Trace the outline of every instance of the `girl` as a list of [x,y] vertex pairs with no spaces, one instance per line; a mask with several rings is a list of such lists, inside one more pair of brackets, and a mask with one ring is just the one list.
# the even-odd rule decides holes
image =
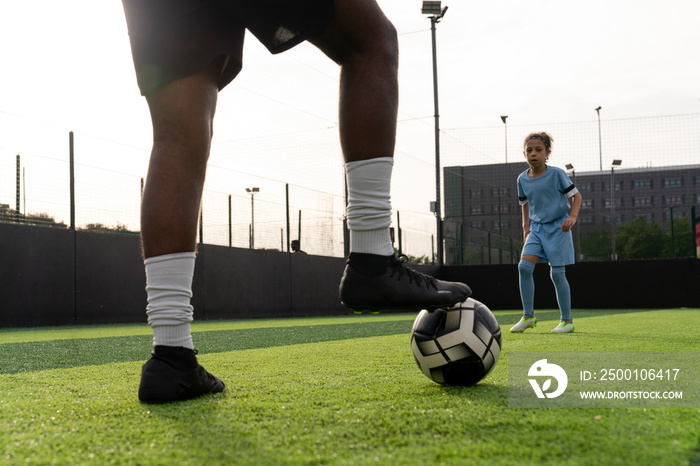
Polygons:
[[534,288],[533,271],[539,258],[550,263],[550,276],[555,288],[561,315],[561,323],[551,332],[562,333],[573,332],[574,326],[571,317],[571,305],[570,288],[565,275],[565,266],[574,263],[574,250],[571,230],[575,224],[582,200],[581,195],[563,170],[546,164],[551,153],[553,138],[545,132],[528,134],[524,142],[524,152],[529,168],[518,177],[517,182],[519,201],[522,208],[523,230],[525,242],[518,267],[520,284],[520,290],[524,313],[520,321],[511,328],[511,332],[521,332],[536,325],[536,319],[534,315]]

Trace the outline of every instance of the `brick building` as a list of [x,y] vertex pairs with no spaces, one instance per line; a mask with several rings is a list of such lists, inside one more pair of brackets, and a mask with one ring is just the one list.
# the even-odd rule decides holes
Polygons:
[[[525,162],[516,163],[444,167],[445,264],[457,263],[467,249],[480,256],[480,263],[505,263],[517,261],[522,245],[522,223],[516,183],[518,175],[528,168]],[[691,206],[700,206],[700,164],[650,168],[618,168],[601,171],[577,172],[573,168],[567,172],[581,193],[583,200],[575,232],[575,241],[581,235],[600,229],[611,230],[613,222],[617,226],[629,222],[639,215],[644,216],[648,222],[655,221],[665,229],[670,229],[670,218],[691,217]]]

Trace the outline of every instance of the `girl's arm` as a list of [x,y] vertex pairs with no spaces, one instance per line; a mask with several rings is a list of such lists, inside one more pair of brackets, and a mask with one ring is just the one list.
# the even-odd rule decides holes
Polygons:
[[529,220],[529,204],[526,203],[521,206],[522,214],[523,239],[524,240],[526,239],[530,231]]
[[582,201],[582,197],[580,193],[576,193],[572,198],[572,207],[568,218],[563,221],[562,228],[562,232],[570,231],[576,223],[578,214],[581,206]]

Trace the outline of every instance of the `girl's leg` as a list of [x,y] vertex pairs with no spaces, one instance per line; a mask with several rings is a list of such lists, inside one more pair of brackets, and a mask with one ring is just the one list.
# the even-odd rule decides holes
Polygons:
[[530,328],[536,327],[536,319],[534,316],[534,281],[533,274],[538,257],[534,256],[524,255],[518,265],[521,297],[524,314],[520,321],[513,326],[509,331],[519,333]]
[[533,275],[535,267],[535,263],[524,256],[523,257],[518,265],[521,300],[522,302],[524,315],[530,317],[534,316],[534,280]]
[[555,287],[557,299],[561,314],[561,320],[571,324],[571,296],[569,284],[565,274],[565,267],[561,266],[556,267],[552,266],[550,272],[550,277]]

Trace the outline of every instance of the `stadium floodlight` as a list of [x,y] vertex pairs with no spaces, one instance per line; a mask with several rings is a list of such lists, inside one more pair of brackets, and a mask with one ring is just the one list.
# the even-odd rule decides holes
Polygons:
[[427,1],[423,1],[421,13],[425,15],[442,15],[441,1],[429,1],[425,0]]
[[249,236],[249,245],[250,249],[254,249],[254,195],[260,192],[260,187],[253,187],[251,188],[246,188],[246,192],[248,192],[251,196],[251,220]]
[[572,173],[574,186],[576,184],[575,177],[575,166],[574,168],[573,164],[570,163],[565,165],[567,171],[571,171]]
[[575,170],[575,166],[574,168],[573,164],[569,163],[570,164],[566,164],[565,166],[567,170],[572,172],[572,178],[574,185],[576,185]]

